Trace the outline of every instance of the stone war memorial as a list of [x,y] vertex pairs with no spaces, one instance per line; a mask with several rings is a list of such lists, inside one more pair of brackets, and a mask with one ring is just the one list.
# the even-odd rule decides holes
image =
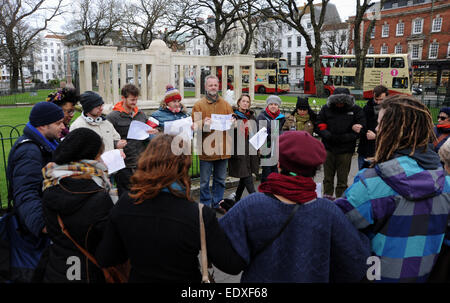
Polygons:
[[[139,108],[147,111],[156,110],[159,106],[165,92],[167,84],[171,84],[179,90],[184,97],[184,78],[186,72],[194,72],[195,86],[195,97],[183,98],[183,104],[190,109],[196,101],[201,98],[201,69],[209,70],[211,74],[216,74],[217,67],[221,67],[223,72],[221,78],[222,88],[227,88],[228,67],[233,66],[233,78],[234,96],[233,105],[239,97],[242,89],[242,67],[249,68],[249,87],[254,87],[255,71],[254,56],[248,55],[202,56],[191,56],[171,51],[162,40],[154,40],[148,49],[143,51],[129,52],[118,51],[117,47],[97,46],[83,46],[79,48],[79,55],[78,59],[80,80],[80,93],[98,87],[98,92],[105,101],[105,112],[109,112],[115,103],[120,101],[120,90],[127,82],[137,85],[141,91],[138,103]],[[250,90],[251,99],[254,100],[254,91]]]

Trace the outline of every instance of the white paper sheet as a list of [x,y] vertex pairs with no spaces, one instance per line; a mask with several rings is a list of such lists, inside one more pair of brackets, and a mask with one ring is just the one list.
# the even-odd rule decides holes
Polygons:
[[119,149],[113,149],[113,150],[106,152],[101,155],[101,158],[107,167],[108,169],[108,174],[111,174],[125,167],[124,159],[122,157]]
[[268,135],[267,133],[267,129],[264,127],[263,126],[249,141],[251,145],[257,150],[264,144],[266,140]]
[[191,140],[193,137],[193,131],[191,127],[192,127],[193,122],[191,117],[187,117],[187,118],[180,119],[172,121],[166,121],[164,124],[164,133],[166,134],[178,136],[182,136],[184,140]]
[[232,120],[232,114],[226,115],[216,114],[212,114],[211,117],[211,122],[210,129],[212,130],[225,131],[230,129],[231,128]]
[[316,193],[318,198],[322,198],[322,183],[316,183]]
[[130,125],[129,130],[127,135],[127,139],[143,140],[148,139],[149,135],[147,131],[152,129],[150,126],[145,123],[138,121],[132,121]]

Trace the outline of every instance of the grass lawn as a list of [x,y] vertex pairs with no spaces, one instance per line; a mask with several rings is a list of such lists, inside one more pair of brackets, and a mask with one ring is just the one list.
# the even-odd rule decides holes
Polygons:
[[14,105],[18,103],[33,104],[34,104],[41,101],[45,101],[45,100],[50,93],[56,91],[56,89],[41,89],[43,90],[39,90],[36,92],[27,92],[4,96],[0,96],[0,105]]

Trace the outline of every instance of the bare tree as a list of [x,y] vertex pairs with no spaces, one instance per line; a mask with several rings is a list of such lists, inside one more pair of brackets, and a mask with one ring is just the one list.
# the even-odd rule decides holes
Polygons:
[[[354,35],[353,44],[356,61],[355,86],[357,90],[363,90],[364,76],[365,65],[364,63],[367,52],[370,45],[371,35],[373,29],[375,25],[377,17],[377,12],[368,13],[370,8],[376,4],[374,3],[370,3],[371,0],[363,0],[363,3],[361,5],[361,0],[356,0],[356,14],[355,18],[353,22],[353,31]],[[364,21],[369,23],[365,32],[362,26]],[[380,0],[379,4],[380,9],[383,7],[385,0]],[[360,35],[363,34],[363,37]]]
[[[268,17],[271,17],[279,20],[295,29],[304,37],[309,51],[312,57],[312,63],[314,70],[314,74],[316,90],[316,94],[319,96],[325,96],[323,81],[323,75],[321,69],[321,64],[320,59],[322,43],[321,33],[322,25],[324,24],[327,5],[330,0],[322,0],[321,3],[319,16],[315,16],[317,12],[313,4],[313,0],[308,0],[303,7],[299,8],[297,5],[295,0],[266,0],[267,4],[271,11],[266,9],[261,11]],[[313,31],[314,45],[310,36],[301,23],[303,16],[309,11]]]
[[[225,38],[227,33],[236,27],[236,21],[239,20],[237,12],[239,8],[235,6],[228,0],[191,0],[188,4],[186,0],[178,0],[181,2],[188,5],[187,10],[182,12],[184,14],[178,16],[177,19],[182,21],[181,27],[182,26],[189,29],[192,32],[191,39],[199,36],[203,36],[210,55],[215,56],[220,54],[220,45]],[[200,17],[205,15],[208,16],[205,23],[205,19]]]
[[168,13],[169,5],[169,0],[140,0],[136,3],[130,4],[126,6],[125,13],[126,19],[125,17],[124,27],[129,37],[139,50],[144,50],[148,48],[153,40],[157,37],[159,28],[163,26]]
[[[26,1],[14,0],[2,0],[0,3],[0,31],[3,37],[5,45],[4,47],[8,54],[11,61],[10,66],[11,73],[10,90],[17,90],[21,65],[23,64],[23,58],[35,42],[35,39],[39,33],[46,29],[51,20],[62,13],[62,0],[53,1],[54,6],[45,6],[46,0],[30,0]],[[37,25],[32,27],[28,25],[32,22]]]
[[241,35],[240,30],[238,34],[243,38],[244,42],[239,52],[241,54],[248,54],[252,46],[255,36],[256,30],[259,24],[263,20],[260,17],[260,5],[258,0],[230,0],[231,4],[236,8],[237,8],[236,12],[238,17],[239,23],[242,28],[243,35]]
[[124,19],[124,12],[122,6],[121,1],[117,0],[79,0],[74,11],[74,16],[70,23],[66,26],[67,30],[74,31],[80,31],[81,35],[79,37],[78,41],[73,41],[80,44],[95,45],[108,45],[108,40],[114,32],[119,31]]
[[279,34],[279,29],[281,25],[281,22],[277,20],[263,20],[259,25],[255,36],[256,54],[266,57],[279,57],[280,53],[281,43],[280,45],[281,40]]
[[332,55],[346,54],[348,51],[348,38],[349,40],[347,28],[342,28],[341,24],[331,24],[329,30],[325,31],[323,39],[323,52],[327,54]]

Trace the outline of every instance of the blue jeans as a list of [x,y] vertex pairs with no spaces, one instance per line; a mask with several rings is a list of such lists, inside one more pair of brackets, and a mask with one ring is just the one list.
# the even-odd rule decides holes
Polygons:
[[[223,195],[225,190],[225,180],[227,171],[227,167],[228,159],[223,160],[207,161],[200,160],[200,202],[210,207],[217,208],[219,203],[223,199]],[[211,198],[210,185],[210,178],[213,174],[212,194]]]

